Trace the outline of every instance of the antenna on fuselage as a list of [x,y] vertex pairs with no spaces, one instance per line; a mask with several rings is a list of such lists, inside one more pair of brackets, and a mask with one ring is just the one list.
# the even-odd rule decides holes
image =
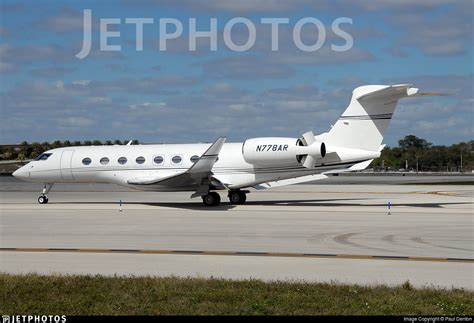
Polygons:
[[133,140],[131,140],[125,145],[129,146],[132,145]]

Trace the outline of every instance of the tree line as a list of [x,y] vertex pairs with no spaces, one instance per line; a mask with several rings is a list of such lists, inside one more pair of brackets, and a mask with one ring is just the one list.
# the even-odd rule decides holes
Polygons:
[[[459,143],[448,146],[438,145],[434,145],[426,140],[413,135],[409,135],[398,141],[398,147],[386,147],[382,150],[381,157],[374,160],[371,165],[376,170],[398,170],[403,169],[414,171],[465,171],[469,172],[473,170],[474,162],[474,155],[472,151],[474,140]],[[0,160],[26,160],[34,158],[43,152],[55,148],[75,146],[125,145],[128,141],[115,140],[99,141],[101,140],[71,141],[67,140],[65,141],[43,142],[44,143],[35,142],[31,143],[23,142],[19,145],[14,145],[0,146]],[[133,140],[131,144],[138,144],[138,140]]]
[[[74,141],[64,140],[66,141],[43,142],[41,143],[37,142],[29,143],[25,141],[17,145],[6,145],[4,146],[0,145],[0,160],[28,160],[34,158],[43,152],[51,149],[64,147],[77,146],[91,146],[114,145],[123,145],[128,144],[129,140],[120,141],[122,140],[108,140],[104,141],[96,140]],[[138,140],[132,140],[132,144],[139,144]]]
[[448,146],[440,145],[434,145],[426,140],[413,135],[409,135],[398,141],[398,147],[386,147],[382,150],[380,158],[374,160],[371,165],[376,170],[399,170],[401,169],[411,171],[457,171],[472,172],[474,164],[474,157],[473,150],[474,140],[459,143]]

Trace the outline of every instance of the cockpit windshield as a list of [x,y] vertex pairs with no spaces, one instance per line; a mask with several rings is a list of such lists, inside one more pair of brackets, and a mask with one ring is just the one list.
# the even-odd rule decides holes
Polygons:
[[51,153],[43,153],[41,154],[34,159],[34,161],[46,160],[53,154]]

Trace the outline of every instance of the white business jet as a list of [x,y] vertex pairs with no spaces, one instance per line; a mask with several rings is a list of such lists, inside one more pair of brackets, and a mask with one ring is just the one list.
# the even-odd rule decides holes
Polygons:
[[26,165],[15,171],[12,175],[25,181],[43,183],[44,187],[38,202],[42,204],[48,203],[48,194],[54,183],[111,183],[146,191],[192,191],[191,198],[201,197],[205,206],[217,206],[220,202],[220,195],[215,191],[222,190],[228,191],[228,197],[231,204],[244,204],[249,188],[263,189],[324,179],[329,174],[366,169],[373,159],[379,157],[383,147],[382,140],[400,98],[427,95],[440,95],[436,93],[420,93],[418,89],[408,84],[387,86],[383,85],[372,85],[362,86],[355,89],[349,106],[328,132],[315,136],[312,131],[304,133],[300,138],[266,137],[249,139],[242,143],[225,143],[226,137],[221,137],[211,144],[181,144],[68,147],[48,150]]

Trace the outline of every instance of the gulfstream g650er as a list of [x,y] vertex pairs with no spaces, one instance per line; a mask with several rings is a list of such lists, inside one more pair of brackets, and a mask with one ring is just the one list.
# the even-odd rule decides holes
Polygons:
[[201,197],[205,206],[214,206],[220,204],[220,195],[215,191],[226,190],[231,204],[243,204],[246,199],[247,188],[262,189],[311,181],[326,178],[326,174],[365,169],[373,159],[379,157],[383,147],[382,140],[400,98],[436,94],[420,93],[418,89],[408,84],[390,86],[384,85],[371,85],[359,87],[355,89],[349,106],[329,131],[316,136],[311,132],[306,132],[299,138],[266,137],[249,139],[242,143],[225,143],[225,138],[221,137],[211,144],[136,145],[71,147],[54,149],[45,152],[26,165],[15,171],[13,175],[26,181],[44,183],[43,191],[38,200],[41,205],[48,202],[47,195],[54,183],[94,182],[101,183],[111,183],[148,191],[192,191],[191,197]]

